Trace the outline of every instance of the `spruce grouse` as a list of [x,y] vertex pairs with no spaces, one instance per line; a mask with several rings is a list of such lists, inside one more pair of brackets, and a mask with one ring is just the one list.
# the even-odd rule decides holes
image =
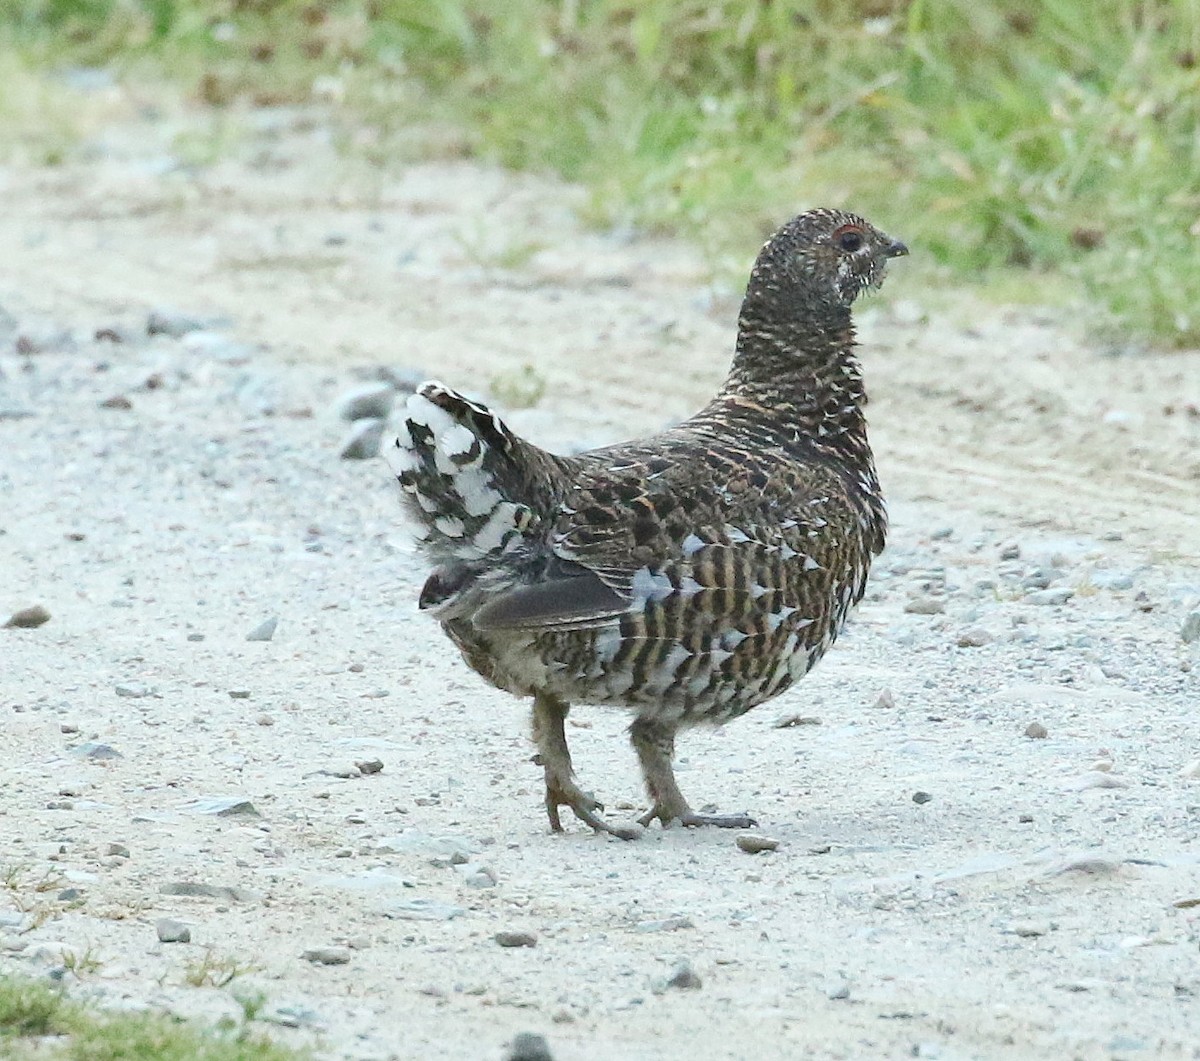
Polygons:
[[616,705],[633,711],[630,733],[652,804],[640,821],[743,828],[755,823],[745,814],[696,814],[677,787],[672,765],[677,730],[699,723],[722,723],[783,692],[825,654],[863,593],[871,559],[884,547],[886,516],[862,412],[866,399],[855,348],[850,306],[859,294],[882,283],[888,261],[908,249],[854,214],[821,209],[800,214],[767,240],[753,268],[739,317],[736,350],[727,380],[712,402],[688,420],[655,436],[563,458],[514,436],[495,413],[436,382],[426,382],[411,396],[399,438],[383,447],[428,554],[436,564],[420,595],[419,607],[434,615],[472,668],[497,687],[533,699],[533,730],[545,776],[545,803],[552,829],[560,831],[560,805],[596,830],[628,838],[641,830],[605,821],[601,804],[577,784],[563,729],[572,702]]

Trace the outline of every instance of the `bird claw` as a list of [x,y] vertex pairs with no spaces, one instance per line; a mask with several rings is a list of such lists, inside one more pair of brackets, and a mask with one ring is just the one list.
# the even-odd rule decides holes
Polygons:
[[640,825],[647,827],[657,818],[665,829],[676,822],[687,828],[710,827],[732,829],[745,829],[757,826],[758,822],[747,814],[707,814],[693,812],[689,807],[673,808],[657,804],[651,810],[637,820]]
[[637,839],[644,831],[635,823],[614,825],[607,822],[595,812],[604,810],[604,805],[593,796],[581,790],[573,781],[563,782],[547,779],[545,801],[551,829],[555,832],[564,832],[558,810],[560,806],[568,806],[576,817],[597,832],[606,833],[625,840]]

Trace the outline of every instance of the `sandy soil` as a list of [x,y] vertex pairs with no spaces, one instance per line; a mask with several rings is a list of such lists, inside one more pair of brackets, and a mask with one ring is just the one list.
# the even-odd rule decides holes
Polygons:
[[[696,802],[753,811],[778,851],[748,856],[727,832],[652,831],[636,843],[547,831],[521,703],[480,683],[413,604],[421,576],[381,461],[338,461],[337,398],[387,365],[504,399],[528,363],[547,384],[543,399],[509,419],[535,441],[565,450],[652,430],[703,402],[726,367],[737,303],[707,287],[705,266],[687,245],[586,232],[574,218],[575,190],[462,163],[411,164],[384,175],[338,158],[310,115],[252,115],[219,164],[181,167],[176,150],[195,118],[130,118],[98,128],[89,161],[52,170],[0,169],[0,617],[40,602],[53,618],[38,629],[0,629],[0,698],[7,748],[0,758],[0,968],[63,977],[80,996],[213,1018],[243,1012],[238,1000],[259,992],[270,1032],[334,1058],[501,1058],[517,1032],[544,1034],[557,1060],[707,1058],[1200,1058],[1200,648],[1179,633],[1200,598],[1200,355],[1121,354],[1087,345],[1063,312],[1005,309],[922,290],[900,267],[860,317],[876,451],[896,526],[867,598],[846,638],[800,687],[723,730],[692,733],[681,746],[680,783]],[[569,731],[581,776],[618,816],[633,816],[643,800],[620,714],[580,708]],[[173,306],[207,325],[180,338],[145,335],[148,312]],[[163,893],[182,881],[238,890],[204,898]],[[161,918],[188,924],[191,943],[158,942]],[[532,932],[536,947],[501,948],[500,931]],[[698,989],[669,983],[681,961],[699,976]],[[247,632],[278,616],[272,641],[246,641]],[[305,960],[322,946],[344,965]],[[902,237],[903,219],[877,219]]]

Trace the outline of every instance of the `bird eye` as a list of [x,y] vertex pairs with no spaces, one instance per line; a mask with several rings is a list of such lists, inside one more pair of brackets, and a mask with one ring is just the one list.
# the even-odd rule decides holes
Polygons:
[[837,245],[844,251],[851,253],[858,251],[864,245],[864,239],[862,233],[854,229],[848,229],[836,235]]

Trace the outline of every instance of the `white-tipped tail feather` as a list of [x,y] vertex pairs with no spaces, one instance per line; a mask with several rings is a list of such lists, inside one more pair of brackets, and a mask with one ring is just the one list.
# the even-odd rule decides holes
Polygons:
[[407,401],[405,420],[393,442],[384,446],[383,453],[404,490],[407,512],[427,533],[425,540],[431,551],[461,560],[473,560],[516,544],[533,521],[532,511],[518,498],[505,495],[512,492],[512,450],[519,442],[492,411],[434,381],[423,383]]

